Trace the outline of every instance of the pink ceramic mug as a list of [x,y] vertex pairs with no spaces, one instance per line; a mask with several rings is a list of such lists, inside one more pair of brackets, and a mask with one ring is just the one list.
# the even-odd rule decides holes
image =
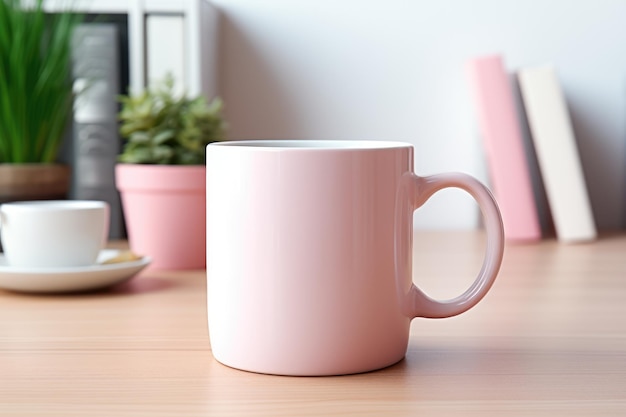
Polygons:
[[[219,362],[235,368],[262,373],[290,375],[333,375],[363,372],[382,368],[400,361],[406,353],[411,319],[417,317],[449,317],[468,310],[481,300],[493,283],[501,263],[504,248],[501,216],[491,193],[478,181],[466,174],[444,174],[421,178],[413,173],[413,147],[406,143],[358,141],[282,141],[244,141],[215,143],[207,146],[207,238],[208,324],[213,355]],[[437,191],[447,187],[458,187],[470,193],[482,208],[487,234],[487,252],[482,269],[472,286],[463,295],[448,301],[437,301],[428,297],[413,284],[411,271],[413,211]]]

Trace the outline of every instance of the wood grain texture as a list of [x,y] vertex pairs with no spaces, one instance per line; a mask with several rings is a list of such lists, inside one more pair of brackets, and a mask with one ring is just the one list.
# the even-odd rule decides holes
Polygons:
[[[414,320],[408,353],[404,361],[378,372],[350,376],[309,378],[260,375],[227,368],[212,359],[207,331],[204,271],[156,273],[151,271],[107,292],[65,296],[36,296],[0,291],[0,415],[5,416],[297,416],[335,415],[340,416],[449,416],[553,416],[622,415],[626,413],[626,235],[612,235],[587,244],[563,245],[550,240],[531,245],[508,245],[500,277],[487,297],[472,311],[446,320]],[[444,299],[464,290],[480,267],[485,237],[479,232],[419,232],[415,238],[415,281],[430,294]]]

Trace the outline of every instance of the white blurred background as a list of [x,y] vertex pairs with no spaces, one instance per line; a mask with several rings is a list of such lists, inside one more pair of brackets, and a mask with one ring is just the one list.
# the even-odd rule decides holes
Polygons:
[[[626,221],[626,109],[625,105],[626,41],[626,0],[471,0],[384,0],[213,0],[220,13],[218,91],[225,101],[231,139],[284,138],[307,139],[364,139],[409,141],[416,146],[416,172],[421,175],[445,171],[463,171],[489,183],[465,68],[466,60],[486,54],[501,54],[510,73],[522,67],[553,63],[560,79],[570,110],[597,225],[601,229],[623,228]],[[446,191],[435,196],[415,217],[417,228],[472,229],[480,224],[478,211],[471,198],[460,191]]]

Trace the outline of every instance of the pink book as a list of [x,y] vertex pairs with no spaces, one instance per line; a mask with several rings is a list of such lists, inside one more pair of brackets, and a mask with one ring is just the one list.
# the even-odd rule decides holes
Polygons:
[[478,117],[480,130],[483,140],[493,191],[501,211],[504,225],[505,235],[508,240],[523,241],[541,240],[541,229],[525,150],[511,83],[500,56],[496,55],[469,60],[468,71]]

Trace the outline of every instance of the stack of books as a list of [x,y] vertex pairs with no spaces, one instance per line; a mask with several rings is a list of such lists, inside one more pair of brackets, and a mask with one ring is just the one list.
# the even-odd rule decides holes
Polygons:
[[[534,165],[530,159],[536,156],[557,238],[562,242],[583,242],[595,239],[597,234],[590,202],[574,134],[565,99],[555,71],[551,66],[521,69],[516,73],[523,102],[523,109],[517,108],[514,97],[515,84],[506,70],[501,56],[495,55],[476,58],[468,61],[468,73],[494,194],[502,213],[506,238],[511,241],[536,241],[542,238],[538,209],[537,192],[533,188],[530,167]],[[521,128],[522,122],[521,117],[527,117],[534,152],[527,152]]]

